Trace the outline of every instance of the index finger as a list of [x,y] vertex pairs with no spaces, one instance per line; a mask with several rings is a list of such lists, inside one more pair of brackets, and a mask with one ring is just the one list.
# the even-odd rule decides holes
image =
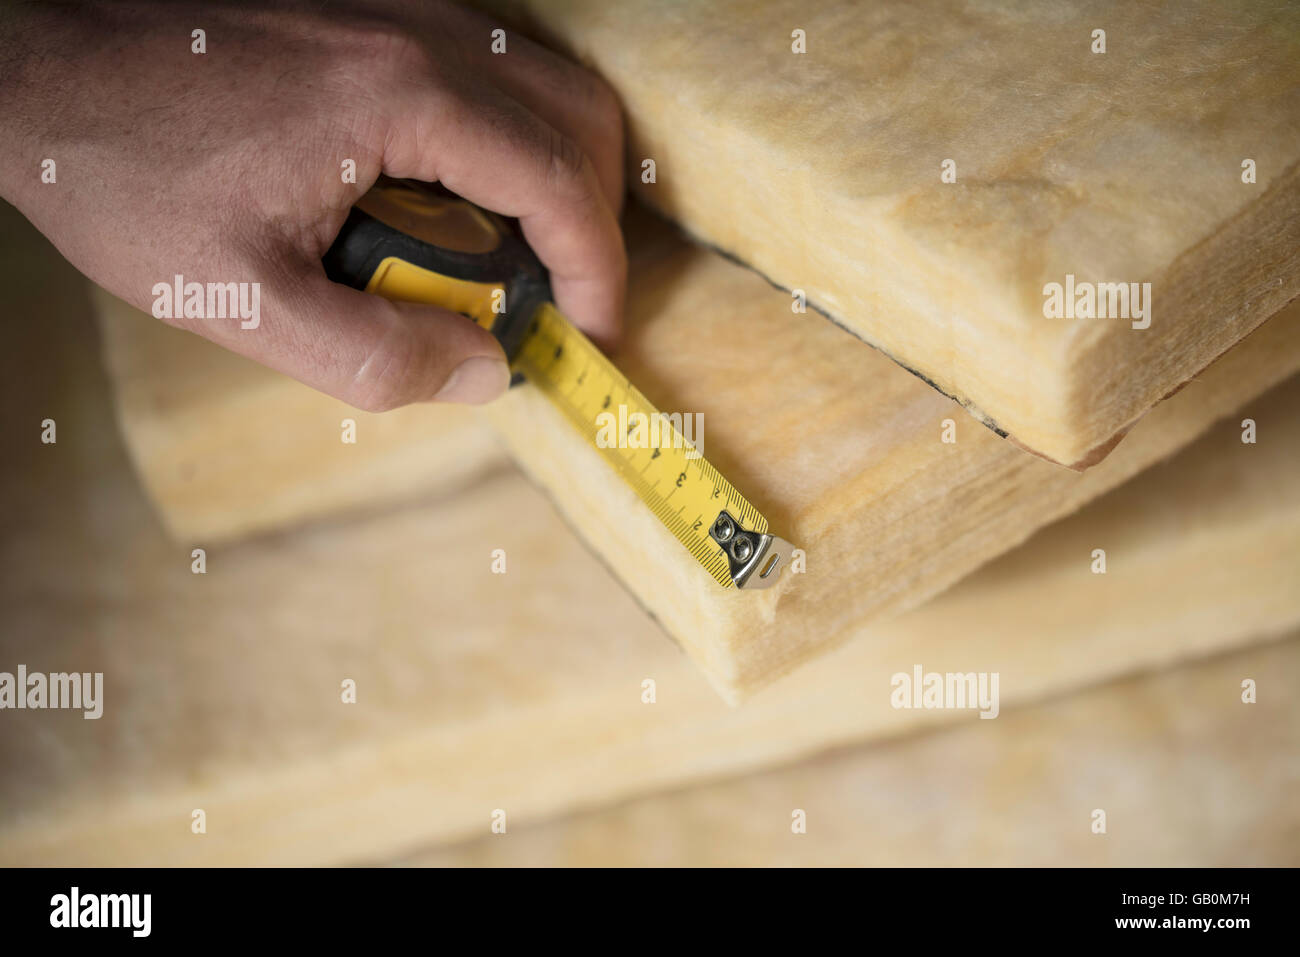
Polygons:
[[469,93],[426,90],[394,117],[384,156],[384,171],[390,175],[441,183],[456,194],[505,216],[518,217],[528,243],[551,274],[552,288],[559,308],[604,347],[614,344],[620,327],[628,267],[621,232],[591,162],[573,140],[500,91],[488,86]]

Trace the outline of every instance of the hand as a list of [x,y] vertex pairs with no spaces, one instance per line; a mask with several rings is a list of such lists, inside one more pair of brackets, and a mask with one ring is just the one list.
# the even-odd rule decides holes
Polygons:
[[[526,238],[550,272],[558,306],[601,344],[611,345],[619,329],[627,262],[617,222],[623,190],[621,120],[616,100],[600,79],[510,31],[505,54],[492,53],[492,30],[501,25],[445,2],[382,1],[339,10],[319,4],[277,4],[270,11],[218,4],[79,2],[62,5],[8,5],[0,15],[0,192],[26,215],[75,266],[100,285],[146,311],[154,306],[154,286],[181,274],[187,282],[260,283],[260,322],[252,329],[237,318],[168,318],[178,325],[365,410],[378,411],[421,400],[485,402],[505,389],[509,375],[497,340],[462,316],[424,305],[396,304],[327,281],[320,262],[353,204],[383,174],[432,182],[505,216],[519,217]],[[205,31],[206,53],[192,53],[193,30]],[[55,182],[42,182],[42,163],[54,159]],[[355,161],[355,182],[344,182],[347,160]]]

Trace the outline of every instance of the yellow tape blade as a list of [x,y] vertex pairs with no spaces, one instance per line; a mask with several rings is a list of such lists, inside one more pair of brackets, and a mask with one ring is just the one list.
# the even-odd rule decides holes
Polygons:
[[547,397],[620,474],[637,495],[708,572],[724,587],[733,587],[728,560],[709,535],[710,526],[724,508],[748,530],[763,534],[769,529],[766,519],[688,442],[672,420],[662,415],[575,326],[548,302],[537,309],[515,361],[515,368]]

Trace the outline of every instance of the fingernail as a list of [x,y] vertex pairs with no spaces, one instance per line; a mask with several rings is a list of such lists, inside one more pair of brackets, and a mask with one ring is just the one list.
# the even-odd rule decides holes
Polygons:
[[465,360],[455,368],[445,384],[435,397],[435,401],[451,402],[469,404],[483,404],[499,396],[509,386],[510,374],[507,364],[502,360],[490,357],[474,357]]

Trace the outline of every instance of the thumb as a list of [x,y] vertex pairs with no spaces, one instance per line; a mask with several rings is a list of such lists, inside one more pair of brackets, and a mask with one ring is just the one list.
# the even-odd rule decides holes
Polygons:
[[319,264],[283,275],[267,290],[265,315],[256,328],[231,330],[221,340],[223,345],[365,411],[380,412],[422,400],[481,404],[498,396],[509,386],[510,374],[502,348],[492,335],[461,314],[430,305],[394,302],[329,281]]

